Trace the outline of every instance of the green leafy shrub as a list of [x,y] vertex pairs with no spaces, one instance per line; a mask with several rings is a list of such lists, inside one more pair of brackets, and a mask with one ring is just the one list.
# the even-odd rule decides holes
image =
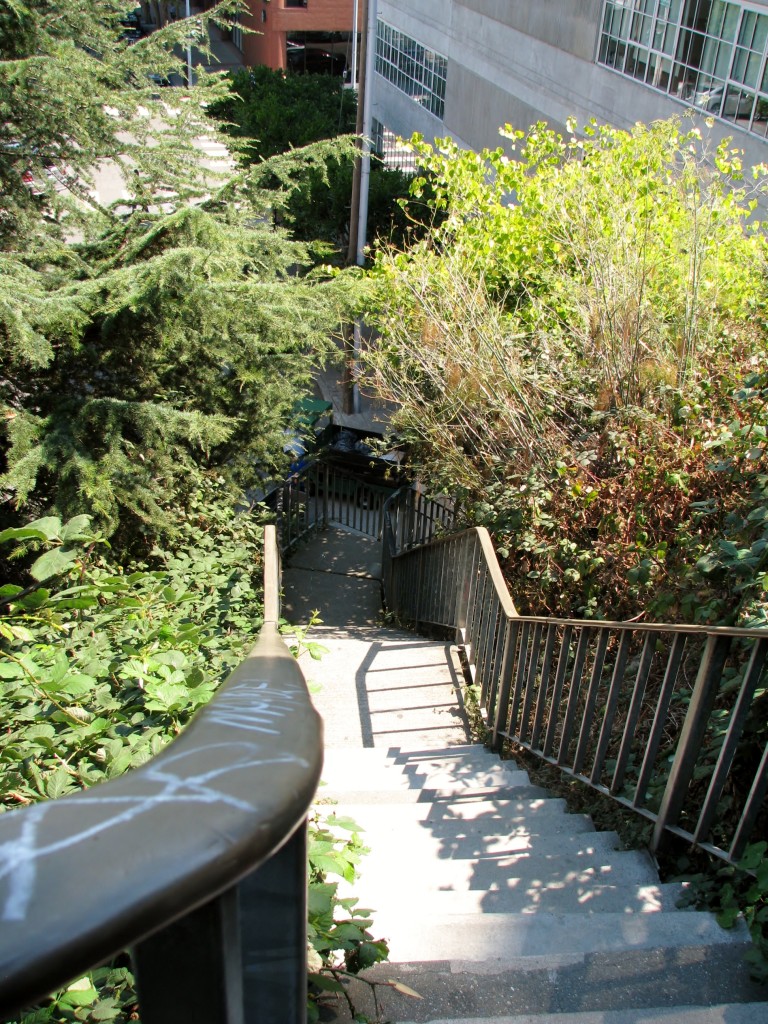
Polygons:
[[355,879],[360,858],[367,851],[360,838],[360,828],[352,819],[338,817],[332,812],[325,814],[325,808],[316,808],[310,821],[308,937],[310,970],[308,1019],[311,1023],[320,1019],[320,1003],[325,994],[346,995],[342,977],[354,974],[388,957],[386,941],[373,939],[370,930],[372,924],[371,911],[358,907],[356,897],[338,897],[338,881],[330,881],[328,876],[335,876],[351,884]]
[[565,138],[543,125],[502,131],[506,146],[476,154],[462,151],[449,139],[431,146],[411,141],[426,174],[412,185],[418,195],[429,184],[438,221],[427,237],[403,250],[381,248],[373,277],[369,314],[382,339],[364,353],[369,385],[400,405],[393,426],[408,443],[417,473],[435,491],[457,495],[468,521],[488,526],[494,536],[513,596],[520,611],[594,617],[749,623],[762,621],[764,564],[765,384],[760,367],[765,348],[765,239],[738,153],[726,142],[709,153],[700,133],[673,120],[623,131],[591,124]]
[[30,565],[33,582],[25,588],[16,583],[0,588],[0,676],[6,733],[1,759],[0,794],[6,807],[58,796],[119,774],[146,761],[177,734],[197,707],[206,702],[239,660],[259,629],[262,612],[260,589],[253,579],[261,560],[261,528],[250,515],[237,516],[199,494],[179,517],[183,540],[174,552],[154,551],[148,563],[124,568],[108,562],[100,536],[89,533],[88,517],[82,516],[63,524],[53,516],[0,534],[0,542],[15,543],[19,549],[45,548]]
[[716,911],[719,923],[726,928],[732,928],[740,917],[744,917],[753,941],[753,948],[746,953],[755,979],[768,984],[768,869],[768,842],[761,841],[749,845],[739,863],[734,867],[730,866],[722,867],[715,873],[700,873],[687,877],[691,884],[687,902]]
[[[227,492],[222,481],[209,481],[191,497],[188,507],[177,514],[178,545],[172,550],[154,549],[147,562],[123,567],[109,560],[109,546],[84,514],[64,523],[52,516],[0,532],[0,542],[26,565],[29,583],[0,586],[0,697],[3,709],[4,745],[0,755],[0,809],[5,810],[65,794],[117,776],[146,762],[177,735],[198,707],[207,702],[250,647],[262,623],[261,569],[263,529],[251,511],[236,514],[224,499]],[[371,937],[369,912],[357,908],[355,898],[339,899],[334,874],[352,883],[363,848],[354,822],[316,812],[309,824],[309,933],[313,995],[339,985],[331,971],[356,972],[386,957],[386,944]],[[22,1017],[20,1024],[45,1024],[49,1022],[138,1020],[129,962],[121,957],[112,965],[89,972]],[[323,649],[299,630],[298,642],[316,658]],[[316,1013],[317,1003],[313,997],[309,1015]]]

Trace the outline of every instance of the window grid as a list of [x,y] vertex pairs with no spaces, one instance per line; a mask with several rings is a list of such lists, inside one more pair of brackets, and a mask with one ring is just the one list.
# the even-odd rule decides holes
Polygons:
[[735,0],[604,0],[597,61],[628,77],[717,116],[761,137],[768,137],[768,9],[749,6]]
[[377,20],[375,71],[441,120],[444,115],[447,67],[447,61],[445,57],[429,49],[385,22]]

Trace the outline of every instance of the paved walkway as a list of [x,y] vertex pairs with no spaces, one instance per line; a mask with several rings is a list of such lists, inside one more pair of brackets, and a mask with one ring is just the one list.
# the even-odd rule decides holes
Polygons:
[[426,640],[412,633],[389,628],[382,622],[379,544],[367,537],[331,526],[294,554],[284,572],[283,616],[298,626],[308,622],[313,610],[318,610],[323,624],[311,628],[308,639],[322,645],[327,652],[317,661],[305,651],[299,659],[306,677],[315,689],[313,700],[324,721],[326,748],[393,747],[440,747],[468,743],[470,736],[463,706],[461,670],[455,646],[448,642]]

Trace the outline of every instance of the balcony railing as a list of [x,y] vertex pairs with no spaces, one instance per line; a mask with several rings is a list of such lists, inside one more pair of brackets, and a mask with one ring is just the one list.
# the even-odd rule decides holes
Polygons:
[[322,761],[322,724],[312,706],[301,670],[276,631],[279,614],[279,559],[274,526],[266,529],[265,622],[255,647],[177,740],[145,766],[87,791],[0,815],[0,1019],[8,1017],[122,950],[132,948],[143,1024],[222,1024],[254,1019],[263,1024],[303,1024],[306,1018],[306,817],[319,780]]
[[454,630],[477,686],[493,749],[511,740],[655,823],[651,847],[657,849],[666,833],[673,833],[730,862],[738,861],[751,837],[763,836],[768,822],[768,747],[765,724],[768,699],[765,681],[768,630],[757,630],[553,619],[518,615],[501,573],[489,535],[485,529],[473,529],[425,542],[436,533],[434,509],[401,492],[386,505],[384,532],[384,586],[386,606],[404,625]]

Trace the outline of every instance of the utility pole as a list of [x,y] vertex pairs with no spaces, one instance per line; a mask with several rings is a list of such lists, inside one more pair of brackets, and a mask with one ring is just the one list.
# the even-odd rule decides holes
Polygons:
[[[191,88],[193,84],[192,55],[191,43],[188,42],[186,50],[187,82],[187,87]],[[189,31],[191,14],[190,0],[185,0],[185,16],[187,23],[187,29]]]
[[[352,187],[347,264],[363,266],[368,204],[368,188],[370,164],[371,99],[370,90],[375,46],[376,14],[376,0],[361,0],[361,24],[360,71],[357,101],[356,130],[358,154],[354,162]],[[347,414],[352,414],[360,411],[359,394],[355,381],[355,366],[360,343],[360,324],[357,320],[354,325],[344,325],[344,364],[342,380],[342,397],[343,411]]]
[[364,128],[364,111],[367,88],[368,12],[369,0],[361,0],[361,22],[362,28],[360,49],[359,78],[356,118],[356,142],[358,153],[354,161],[348,249],[346,262],[349,267],[357,263],[358,251],[358,234],[360,203],[361,172]]

